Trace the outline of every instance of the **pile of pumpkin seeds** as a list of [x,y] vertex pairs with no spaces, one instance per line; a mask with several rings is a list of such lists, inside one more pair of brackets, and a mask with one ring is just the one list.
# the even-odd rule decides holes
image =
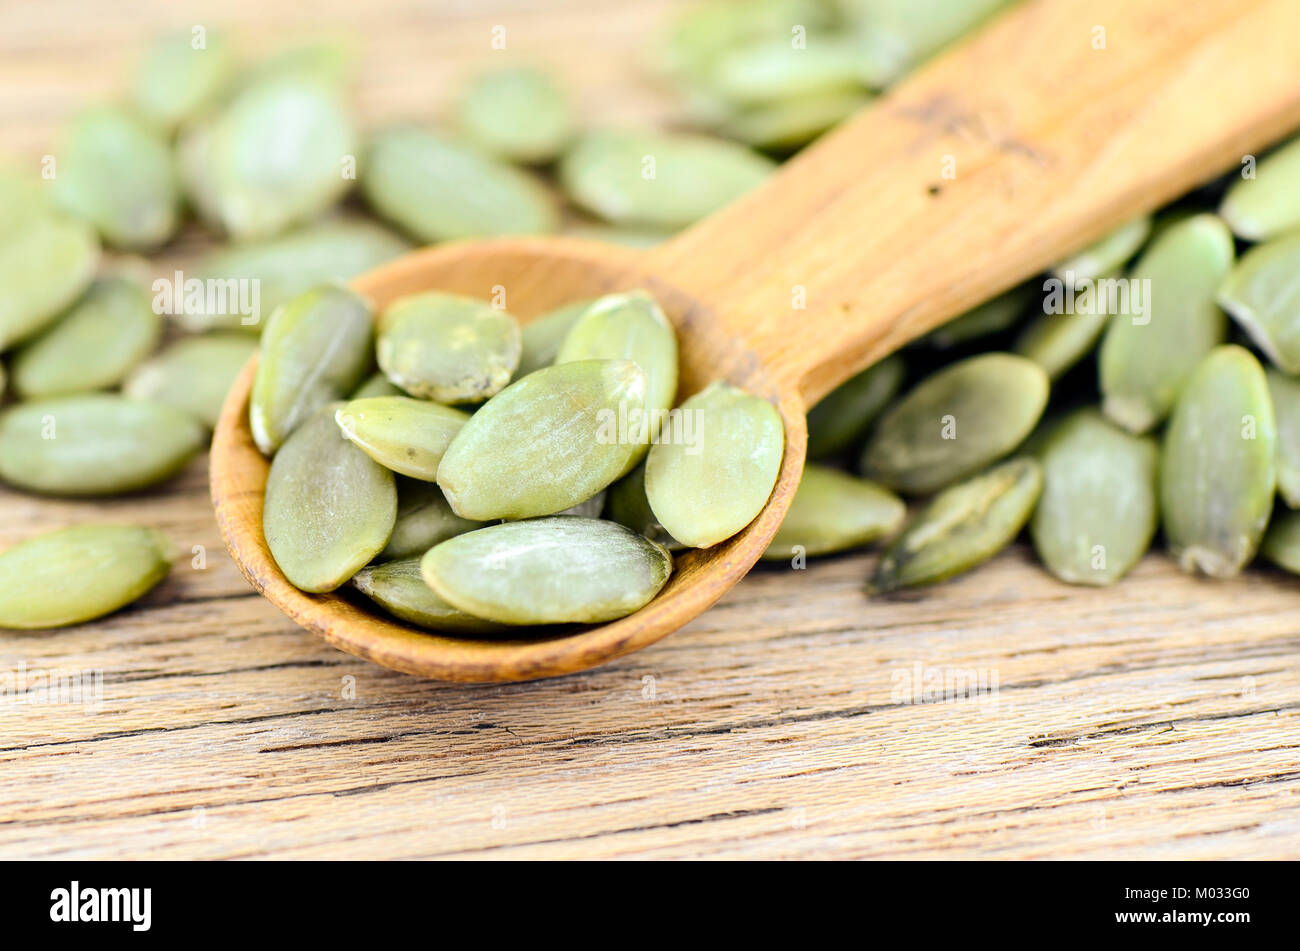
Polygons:
[[[653,74],[679,98],[680,120],[671,128],[583,127],[568,91],[543,69],[517,65],[469,77],[446,119],[372,128],[352,106],[356,51],[330,41],[289,48],[249,64],[227,39],[201,29],[159,40],[141,61],[123,99],[76,115],[44,163],[0,162],[0,481],[43,495],[106,496],[155,488],[201,453],[231,381],[263,338],[251,423],[260,448],[273,455],[266,534],[288,577],[307,591],[349,585],[398,617],[437,630],[477,635],[529,625],[607,619],[636,609],[666,581],[675,549],[716,544],[742,527],[765,502],[780,459],[776,412],[721,382],[679,407],[700,411],[702,455],[677,445],[556,439],[566,420],[556,393],[598,409],[613,397],[667,409],[676,403],[675,346],[653,300],[636,292],[572,304],[525,326],[485,302],[419,294],[380,313],[337,284],[421,244],[468,237],[556,231],[640,246],[657,244],[759,184],[783,161],[1009,0],[702,0],[670,22],[648,52]],[[779,563],[886,542],[870,585],[875,592],[941,580],[975,566],[1011,543],[1025,526],[1048,571],[1071,584],[1113,584],[1143,556],[1160,529],[1178,565],[1219,577],[1240,571],[1257,553],[1290,571],[1300,567],[1300,401],[1300,158],[1298,141],[1153,217],[1136,219],[1052,271],[978,307],[845,383],[809,412],[809,460],[793,506],[765,557]],[[166,576],[172,546],[154,529],[88,524],[26,541],[1,556],[0,627],[39,627],[82,622],[127,604]],[[161,293],[139,256],[164,253],[197,228],[214,246]],[[303,479],[314,466],[368,492],[341,505],[325,481]],[[431,332],[472,325],[466,351],[428,345]],[[741,417],[755,452],[737,472],[746,444],[728,422]],[[504,551],[512,556],[500,576],[481,570]],[[1148,290],[1098,304],[1116,286]],[[302,545],[305,525],[317,526],[319,544]],[[536,438],[498,438],[522,425]],[[548,476],[509,481],[501,471]]]

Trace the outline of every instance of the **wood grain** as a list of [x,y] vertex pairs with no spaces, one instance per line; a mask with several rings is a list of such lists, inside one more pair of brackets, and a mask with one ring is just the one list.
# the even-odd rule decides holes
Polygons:
[[[49,501],[0,490],[0,545],[84,518],[143,519],[170,532],[185,552],[201,546],[205,568],[182,559],[170,579],[138,605],[100,623],[47,634],[0,634],[0,667],[103,672],[103,705],[0,703],[0,857],[968,857],[1300,857],[1300,633],[1296,579],[1262,568],[1229,583],[1184,578],[1162,555],[1149,556],[1123,585],[1101,592],[1054,582],[1019,545],[978,572],[929,591],[870,601],[860,592],[873,556],[832,558],[803,571],[761,566],[711,610],[673,637],[601,669],[550,681],[483,687],[438,684],[393,673],[337,651],[294,625],[252,591],[222,552],[200,461],[160,493],[105,502]],[[593,114],[664,117],[664,103],[627,69],[659,11],[655,3],[514,5],[346,4],[313,5],[319,22],[344,24],[367,49],[362,100],[390,116],[437,110],[454,78],[484,55],[463,40],[500,18],[532,49],[599,83],[581,92]],[[184,23],[193,6],[137,0],[127,5],[60,2],[0,5],[0,142],[39,156],[60,117],[116,79],[152,23]],[[925,674],[997,675],[996,699],[936,697],[904,703],[917,663]],[[300,4],[236,0],[221,9],[253,46],[261,25],[299,23]]]

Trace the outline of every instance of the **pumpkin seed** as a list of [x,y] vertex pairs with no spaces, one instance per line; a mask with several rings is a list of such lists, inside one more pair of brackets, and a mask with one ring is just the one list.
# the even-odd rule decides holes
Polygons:
[[18,230],[0,235],[0,299],[0,352],[40,331],[76,300],[91,282],[100,258],[100,247],[94,231],[88,224],[58,215],[37,213]]
[[556,158],[575,132],[572,111],[568,98],[553,77],[539,69],[525,67],[495,70],[481,75],[471,84],[458,104],[457,117],[460,127],[475,144],[487,151],[507,160],[524,163],[544,163]]
[[257,348],[256,341],[243,334],[214,334],[179,340],[155,357],[136,368],[123,384],[123,394],[134,399],[152,399],[183,410],[210,429],[214,429],[230,387]]
[[1012,351],[1041,365],[1054,383],[1094,350],[1112,316],[1109,304],[1111,300],[1120,300],[1117,293],[1112,299],[1107,282],[1122,280],[1120,271],[1096,279],[1095,312],[1040,313],[1027,322],[1016,338]]
[[129,525],[87,524],[54,531],[23,541],[0,555],[0,628],[39,629],[73,625],[104,616],[138,599],[162,581],[170,570],[171,544],[165,536],[150,528]]
[[290,433],[321,406],[337,400],[353,390],[368,373],[372,364],[373,321],[369,302],[347,288],[326,285],[300,295],[273,313],[261,343],[261,354],[250,401],[250,425],[255,442],[264,454],[272,455]]
[[1266,374],[1277,430],[1277,483],[1279,494],[1289,508],[1300,508],[1300,381],[1269,367]]
[[[605,296],[595,301],[575,322],[564,340],[555,362],[561,364],[590,359],[634,360],[646,374],[646,383],[642,425],[638,426],[640,440],[647,448],[651,440],[658,436],[665,417],[675,400],[678,378],[678,348],[673,326],[653,298],[643,290]],[[641,455],[634,455],[628,464],[628,469],[640,461]]]
[[150,299],[144,288],[133,281],[120,278],[108,278],[94,283],[84,297],[63,317],[16,353],[12,366],[15,387],[18,393],[28,399],[91,391],[116,385],[156,346],[162,331],[161,319],[152,309]]
[[1034,362],[1007,353],[988,353],[961,360],[928,377],[882,415],[864,449],[860,462],[864,475],[897,490],[912,494],[929,494],[978,471],[1015,449],[1035,427],[1046,405],[1049,389],[1047,374]]
[[1156,484],[1158,449],[1154,438],[1134,436],[1108,422],[1099,412],[1090,409],[1074,413],[1051,432],[1039,457],[1043,473],[1043,490],[1029,527],[1037,553],[1052,573],[1065,582],[1087,585],[1109,585],[1117,581],[1137,563],[1149,547],[1159,521]]
[[1142,293],[1147,313],[1138,316],[1131,297],[1127,313],[1114,317],[1103,338],[1099,355],[1099,379],[1103,397],[1103,410],[1110,419],[1134,433],[1148,432],[1168,415],[1184,383],[1205,355],[1226,338],[1226,318],[1214,301],[1214,293],[1232,266],[1234,247],[1226,226],[1214,215],[1199,214],[1168,227],[1146,250],[1129,275],[1131,289],[1150,288],[1150,294]]
[[865,52],[872,52],[869,62],[879,65],[870,77],[874,82],[884,85],[891,83],[908,70],[977,26],[1006,4],[1009,0],[841,0],[845,16],[869,44]]
[[1300,282],[1295,278],[1300,271],[1300,233],[1274,240],[1250,249],[1231,272],[1218,290],[1218,302],[1249,335],[1274,365],[1291,374],[1300,373]]
[[405,393],[399,388],[390,382],[382,372],[376,372],[368,377],[351,395],[349,399],[356,400],[376,397],[401,396]]
[[106,243],[119,248],[148,250],[159,246],[174,234],[180,222],[180,194],[170,148],[162,135],[128,111],[114,107],[99,107],[84,111],[73,121],[58,156],[57,172],[52,187],[53,197],[65,210],[94,224]]
[[498,524],[463,534],[437,545],[424,556],[420,568],[425,582],[439,595],[463,612],[507,624],[526,625],[573,622],[594,623],[617,619],[638,610],[656,595],[672,572],[672,559],[666,550],[625,527],[611,522],[568,515]]
[[381,314],[376,347],[379,366],[391,381],[411,395],[444,403],[480,402],[498,393],[510,380],[521,355],[521,333],[517,321],[507,313],[475,298],[432,291],[402,297]]
[[817,403],[807,414],[808,441],[807,456],[811,459],[821,459],[844,452],[860,442],[880,414],[900,390],[905,373],[904,360],[896,354],[889,356],[846,381]]
[[221,329],[261,332],[265,322],[261,317],[270,314],[282,304],[318,285],[330,282],[344,282],[407,252],[411,245],[381,225],[362,219],[342,219],[308,226],[276,238],[224,247],[207,256],[197,267],[197,277],[205,283],[244,281],[257,288],[257,314],[209,313],[206,301],[196,301],[186,308],[181,320],[189,330]]
[[290,435],[273,459],[267,481],[263,517],[265,537],[275,561],[289,581],[303,591],[315,593],[336,590],[387,546],[393,530],[398,506],[394,475],[345,439],[333,419],[335,406],[326,404]]
[[517,379],[544,367],[553,365],[568,332],[577,319],[595,300],[585,299],[561,307],[539,317],[523,326],[521,337],[521,355],[515,375]]
[[152,486],[177,473],[205,446],[207,435],[202,426],[180,410],[156,402],[133,400],[110,394],[93,394],[22,403],[0,415],[0,478],[20,488],[45,494],[94,496],[116,494]]
[[1237,236],[1250,241],[1265,241],[1300,225],[1300,201],[1297,190],[1300,179],[1300,139],[1293,139],[1273,152],[1257,164],[1254,178],[1237,180],[1228,190],[1218,212]]
[[1081,251],[1058,265],[1052,272],[1057,279],[1078,281],[1093,280],[1111,274],[1131,259],[1151,234],[1152,216],[1144,215],[1121,225]]
[[514,234],[552,233],[558,226],[558,209],[553,195],[530,175],[470,146],[417,127],[403,126],[380,132],[371,143],[368,162],[362,175],[362,190],[369,204],[377,213],[421,241],[431,242],[461,238]]
[[352,585],[395,617],[413,624],[435,631],[459,634],[491,634],[511,630],[507,626],[470,615],[455,608],[432,590],[424,581],[420,573],[421,557],[413,557],[361,569],[351,580]]
[[821,92],[751,107],[738,112],[721,123],[718,132],[757,148],[776,150],[790,150],[804,145],[859,111],[871,101],[870,96],[860,91]]
[[607,491],[605,517],[622,524],[664,547],[667,551],[676,551],[686,547],[670,535],[658,521],[650,507],[645,488],[645,462],[643,461],[628,474],[611,485]]
[[159,128],[169,130],[194,117],[214,102],[230,77],[235,62],[228,43],[218,34],[197,31],[175,34],[158,39],[147,50],[134,76],[133,101],[140,114]]
[[795,47],[788,35],[753,42],[733,48],[722,54],[710,72],[711,88],[731,103],[745,105],[773,102],[812,94],[850,91],[861,92],[860,51],[852,36],[832,33],[809,34],[805,38],[805,47]]
[[652,51],[652,58],[658,69],[668,74],[695,80],[703,73],[707,73],[727,50],[756,40],[784,38],[788,43],[793,25],[802,25],[810,31],[831,26],[834,12],[818,0],[706,0],[689,6],[673,18]]
[[575,203],[608,221],[670,229],[682,228],[709,215],[765,181],[775,167],[770,160],[732,142],[695,135],[604,130],[589,133],[581,137],[560,163],[559,175],[566,192]]
[[239,90],[270,81],[287,80],[313,83],[341,93],[355,78],[359,51],[351,40],[343,36],[325,36],[294,44],[276,51],[256,64],[237,84]]
[[383,561],[393,561],[423,554],[436,544],[462,533],[483,527],[485,523],[461,518],[452,511],[441,489],[431,483],[399,477],[397,481],[398,501],[396,523],[388,544],[378,557]]
[[784,430],[781,418],[772,404],[719,380],[685,401],[681,406],[682,438],[660,439],[651,448],[646,462],[645,481],[647,497],[653,513],[665,530],[685,546],[709,548],[742,530],[760,513],[771,493],[779,473],[784,449]]
[[1181,393],[1164,436],[1160,488],[1163,529],[1172,554],[1182,568],[1220,578],[1237,574],[1254,556],[1271,514],[1276,483],[1276,426],[1267,382],[1260,364],[1250,352],[1234,344],[1216,348],[1199,365]]
[[1259,550],[1260,555],[1273,564],[1295,574],[1300,574],[1300,512],[1286,511],[1275,516],[1269,526]]
[[643,410],[646,377],[640,366],[630,361],[590,360],[543,368],[513,383],[475,413],[452,441],[439,466],[438,481],[454,511],[462,517],[480,520],[530,518],[560,512],[587,499],[619,477],[642,445],[619,431],[618,420],[634,418]]
[[1042,490],[1042,473],[1037,461],[1021,456],[1005,462],[981,474],[950,487],[939,493],[886,551],[877,566],[868,590],[872,593],[883,593],[904,587],[937,583],[974,568],[1010,545],[1029,517]]
[[801,482],[784,520],[762,557],[766,560],[788,560],[799,554],[813,556],[834,553],[865,545],[894,533],[901,526],[906,514],[906,506],[895,494],[880,486],[828,467],[807,464]]
[[598,223],[581,223],[567,225],[561,232],[567,236],[617,246],[644,249],[656,247],[664,243],[673,236],[673,232],[646,228],[627,228]]
[[197,210],[208,223],[238,241],[269,238],[294,225],[313,218],[334,204],[350,188],[349,159],[356,158],[357,142],[353,126],[337,89],[287,73],[245,87],[218,113],[188,128],[179,142],[180,175]]
[[923,339],[926,344],[941,349],[950,349],[978,339],[1002,333],[1016,324],[1025,313],[1033,298],[1033,289],[1028,285],[1020,285],[976,307],[938,327]]
[[415,479],[431,482],[435,481],[439,463],[452,439],[469,418],[469,414],[439,404],[403,396],[370,398],[348,402],[337,410],[335,419],[345,437],[386,468]]

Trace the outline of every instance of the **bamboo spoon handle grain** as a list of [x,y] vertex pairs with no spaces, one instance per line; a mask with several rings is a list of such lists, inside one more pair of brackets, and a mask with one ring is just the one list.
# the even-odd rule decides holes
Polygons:
[[1300,2],[1288,0],[1028,0],[943,56],[783,168],[768,184],[654,252],[650,267],[699,300],[720,333],[744,338],[780,384],[797,386],[808,406],[848,376],[945,319],[1046,268],[1127,219],[1183,193],[1300,124]]

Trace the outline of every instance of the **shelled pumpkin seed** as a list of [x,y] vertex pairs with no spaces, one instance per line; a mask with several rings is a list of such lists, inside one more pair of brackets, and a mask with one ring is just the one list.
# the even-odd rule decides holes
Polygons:
[[132,96],[135,107],[144,118],[162,130],[169,131],[199,114],[215,102],[233,74],[235,63],[229,43],[220,35],[198,26],[190,31],[160,37],[150,45],[138,66],[133,79]]
[[562,306],[523,325],[521,336],[521,354],[515,375],[516,379],[553,364],[569,331],[578,318],[593,303],[595,299],[584,299]]
[[569,99],[551,74],[535,67],[518,67],[494,70],[480,75],[469,86],[457,105],[457,124],[476,145],[504,159],[530,164],[544,163],[556,158],[574,134],[575,124]]
[[257,342],[246,335],[216,333],[177,340],[155,357],[136,367],[123,383],[122,392],[133,399],[146,399],[164,403],[183,410],[210,429],[214,429],[227,394],[239,374],[257,349]]
[[1300,234],[1282,237],[1256,246],[1246,253],[1218,289],[1218,302],[1247,333],[1273,364],[1290,374],[1300,373],[1300,284],[1295,277],[1300,271]]
[[1277,431],[1277,455],[1276,464],[1278,493],[1288,507],[1294,509],[1300,508],[1300,381],[1272,368],[1266,368],[1266,375]]
[[1293,574],[1300,574],[1300,512],[1286,511],[1274,514],[1259,550],[1259,554],[1269,562]]
[[1127,222],[1052,269],[1052,275],[1061,280],[1071,279],[1075,281],[1094,280],[1113,273],[1127,263],[1139,250],[1151,234],[1152,226],[1152,216],[1144,215]]
[[469,414],[437,403],[400,396],[382,396],[349,401],[336,411],[335,419],[344,436],[377,462],[396,473],[427,482],[435,481],[439,464],[448,446],[469,418]]
[[951,349],[985,337],[996,335],[1015,326],[1025,314],[1033,299],[1032,288],[1027,285],[1020,285],[979,305],[938,327],[924,338],[924,343],[940,349]]
[[1231,186],[1224,197],[1219,213],[1235,234],[1244,239],[1257,242],[1269,240],[1300,225],[1300,139],[1293,139],[1274,151],[1257,164],[1253,178],[1243,177]]
[[899,355],[891,355],[859,373],[835,389],[810,409],[807,415],[808,440],[806,456],[810,459],[822,459],[846,451],[862,440],[873,423],[901,388],[905,373],[905,364]]
[[765,560],[788,560],[799,554],[814,556],[833,553],[859,547],[894,534],[902,524],[906,513],[906,505],[897,496],[883,487],[832,468],[809,463],[804,470],[799,487],[779,529],[761,557]]
[[512,632],[512,627],[466,613],[451,605],[426,584],[421,574],[421,557],[409,557],[404,559],[363,568],[352,577],[350,584],[395,617],[433,631],[464,635],[484,636]]
[[625,476],[610,486],[606,494],[605,517],[624,525],[671,551],[677,551],[687,547],[670,535],[662,526],[651,509],[645,489],[645,462],[643,461]]
[[41,203],[21,213],[28,215],[15,230],[0,234],[0,286],[5,290],[0,296],[0,353],[35,334],[52,322],[81,295],[91,282],[100,259],[100,245],[94,229],[85,223],[54,212]]
[[379,556],[381,561],[399,560],[422,554],[435,545],[452,537],[485,526],[484,522],[461,518],[453,512],[441,489],[429,482],[397,477],[398,502],[396,521],[389,542]]

